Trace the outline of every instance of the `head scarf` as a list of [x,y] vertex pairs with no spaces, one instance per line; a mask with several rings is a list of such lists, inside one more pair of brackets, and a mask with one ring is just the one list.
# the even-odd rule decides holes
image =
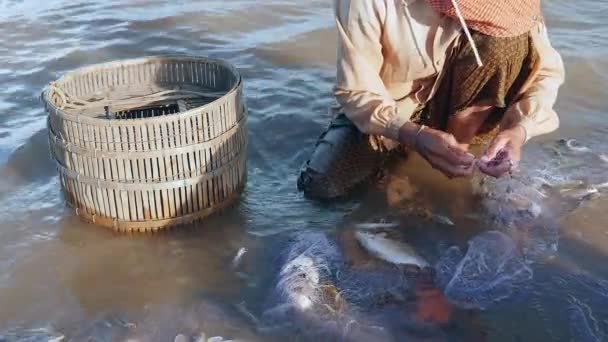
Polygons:
[[469,28],[483,34],[495,37],[512,37],[517,36],[529,31],[534,25],[541,15],[541,5],[540,0],[427,0],[431,7],[439,13],[453,18],[459,20],[459,12]]
[[427,0],[430,6],[439,14],[454,18],[459,21],[472,48],[479,67],[483,66],[483,62],[469,30],[469,27],[478,32],[488,36],[505,38],[518,36],[531,30],[541,13],[541,9],[540,0]]

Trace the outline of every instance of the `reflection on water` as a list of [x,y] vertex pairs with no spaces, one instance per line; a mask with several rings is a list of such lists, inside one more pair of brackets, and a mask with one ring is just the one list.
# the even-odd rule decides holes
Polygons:
[[[486,200],[480,198],[469,182],[445,180],[416,157],[396,162],[385,182],[352,199],[326,206],[305,200],[296,191],[296,174],[326,123],[334,72],[335,46],[330,1],[248,0],[173,2],[154,0],[108,1],[7,1],[0,1],[0,206],[0,332],[0,340],[46,340],[63,335],[78,341],[92,335],[103,341],[131,337],[143,340],[172,340],[177,335],[256,339],[263,333],[255,327],[267,305],[267,290],[276,285],[277,252],[286,246],[281,241],[286,234],[313,231],[331,236],[350,229],[358,222],[396,221],[402,237],[433,265],[453,246],[467,254],[468,242],[489,230],[497,230],[513,239],[518,255],[524,255],[533,274],[524,300],[503,300],[514,305],[489,306],[487,310],[457,310],[448,326],[419,327],[411,317],[416,305],[404,305],[367,319],[401,328],[387,334],[375,331],[376,338],[424,336],[429,340],[503,341],[524,340],[589,340],[606,338],[608,328],[600,317],[606,317],[606,259],[608,255],[606,163],[606,121],[608,86],[606,51],[608,32],[603,1],[547,1],[545,5],[551,36],[566,61],[567,77],[557,107],[562,119],[561,131],[527,145],[522,183],[489,184]],[[56,171],[47,154],[45,115],[38,98],[43,86],[68,71],[92,63],[166,53],[183,53],[227,59],[242,70],[250,109],[249,183],[239,204],[222,215],[188,229],[151,236],[124,237],[80,222],[62,203]],[[370,256],[357,250],[355,242],[344,241],[350,262],[337,267],[344,271],[337,287],[364,281],[361,289],[371,294],[396,279],[383,277],[393,269],[384,264],[365,274],[353,266],[372,265]],[[247,250],[238,269],[229,267],[234,257],[243,246]],[[571,148],[559,138],[574,138],[589,150]],[[348,302],[370,304],[370,300],[352,295]],[[506,202],[501,195],[507,188],[515,189]],[[487,291],[489,303],[500,295]]]

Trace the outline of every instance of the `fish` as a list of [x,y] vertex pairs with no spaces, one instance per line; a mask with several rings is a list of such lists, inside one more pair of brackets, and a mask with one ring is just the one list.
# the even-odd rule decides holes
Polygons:
[[602,189],[608,188],[608,182],[603,182],[605,183],[601,183],[593,185],[592,187],[599,190]]
[[608,163],[608,155],[604,154],[600,154],[602,155],[599,155],[599,159],[605,163]]
[[188,338],[184,335],[183,334],[179,334],[175,336],[174,342],[188,342]]
[[295,234],[290,240],[289,245],[283,252],[284,257],[276,278],[276,284],[271,296],[274,307],[290,307],[300,313],[307,311],[315,311],[322,300],[320,290],[328,283],[333,266],[340,257],[338,250],[334,243],[327,238],[324,233],[316,232]]
[[248,250],[244,247],[241,247],[235,256],[232,261],[232,266],[233,268],[237,268],[239,265],[243,256],[247,251]]
[[449,217],[438,214],[434,214],[436,215],[433,215],[433,219],[438,222],[445,225],[454,226],[455,224]]
[[599,191],[597,188],[593,187],[585,187],[587,188],[577,189],[564,189],[561,193],[570,198],[579,199],[587,199],[589,196],[597,194]]
[[42,327],[40,328],[26,329],[22,329],[16,328],[6,332],[0,332],[0,341],[12,341],[51,342],[58,342],[67,341],[66,337],[62,334],[55,331],[50,327]]
[[316,299],[314,295],[316,290],[320,284],[320,273],[313,259],[310,257],[303,255],[293,260],[282,269],[280,273],[281,277],[277,285],[284,293],[291,303],[301,310],[306,310],[311,309]]
[[545,186],[551,188],[562,188],[580,186],[584,184],[584,181],[576,179],[565,179],[565,178],[557,180],[550,180],[546,178],[538,176],[531,177],[533,187],[540,187]]
[[206,334],[203,332],[199,334],[197,335],[199,336],[192,336],[192,339],[189,337],[183,334],[179,334],[175,336],[174,342],[188,342],[194,340],[192,341],[201,342],[233,342],[234,340],[223,339],[225,338],[221,336],[216,336],[208,338],[206,338]]
[[381,229],[386,229],[395,228],[399,226],[400,225],[396,222],[384,223],[385,222],[379,223],[370,222],[366,223],[360,223],[356,224],[356,227],[362,229],[368,230]]
[[414,265],[424,269],[429,266],[429,263],[416,253],[413,247],[405,243],[387,238],[385,233],[374,233],[358,231],[355,234],[356,238],[362,246],[364,248],[373,255],[387,262],[399,265]]

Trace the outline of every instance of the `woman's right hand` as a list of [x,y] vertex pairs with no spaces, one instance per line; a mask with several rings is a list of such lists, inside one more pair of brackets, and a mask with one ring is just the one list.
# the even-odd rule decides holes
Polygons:
[[407,123],[402,129],[400,133],[400,140],[404,143],[414,148],[433,168],[438,170],[449,178],[462,177],[467,177],[472,175],[475,165],[475,156],[461,148],[453,135],[435,129],[427,128],[420,130],[418,125],[411,123]]

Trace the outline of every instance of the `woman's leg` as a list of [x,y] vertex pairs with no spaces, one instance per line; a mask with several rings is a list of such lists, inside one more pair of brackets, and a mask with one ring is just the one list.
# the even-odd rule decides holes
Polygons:
[[356,127],[343,113],[332,120],[328,128],[319,138],[311,157],[304,165],[299,176],[297,185],[299,190],[304,192],[307,196],[320,199],[330,199],[345,196],[358,185],[369,179],[378,172],[382,164],[385,154],[372,148],[368,136],[360,132]]
[[453,135],[463,148],[468,149],[470,143],[477,135],[489,116],[495,108],[491,103],[491,101],[482,101],[463,110],[454,115],[449,119],[447,127],[447,132]]

